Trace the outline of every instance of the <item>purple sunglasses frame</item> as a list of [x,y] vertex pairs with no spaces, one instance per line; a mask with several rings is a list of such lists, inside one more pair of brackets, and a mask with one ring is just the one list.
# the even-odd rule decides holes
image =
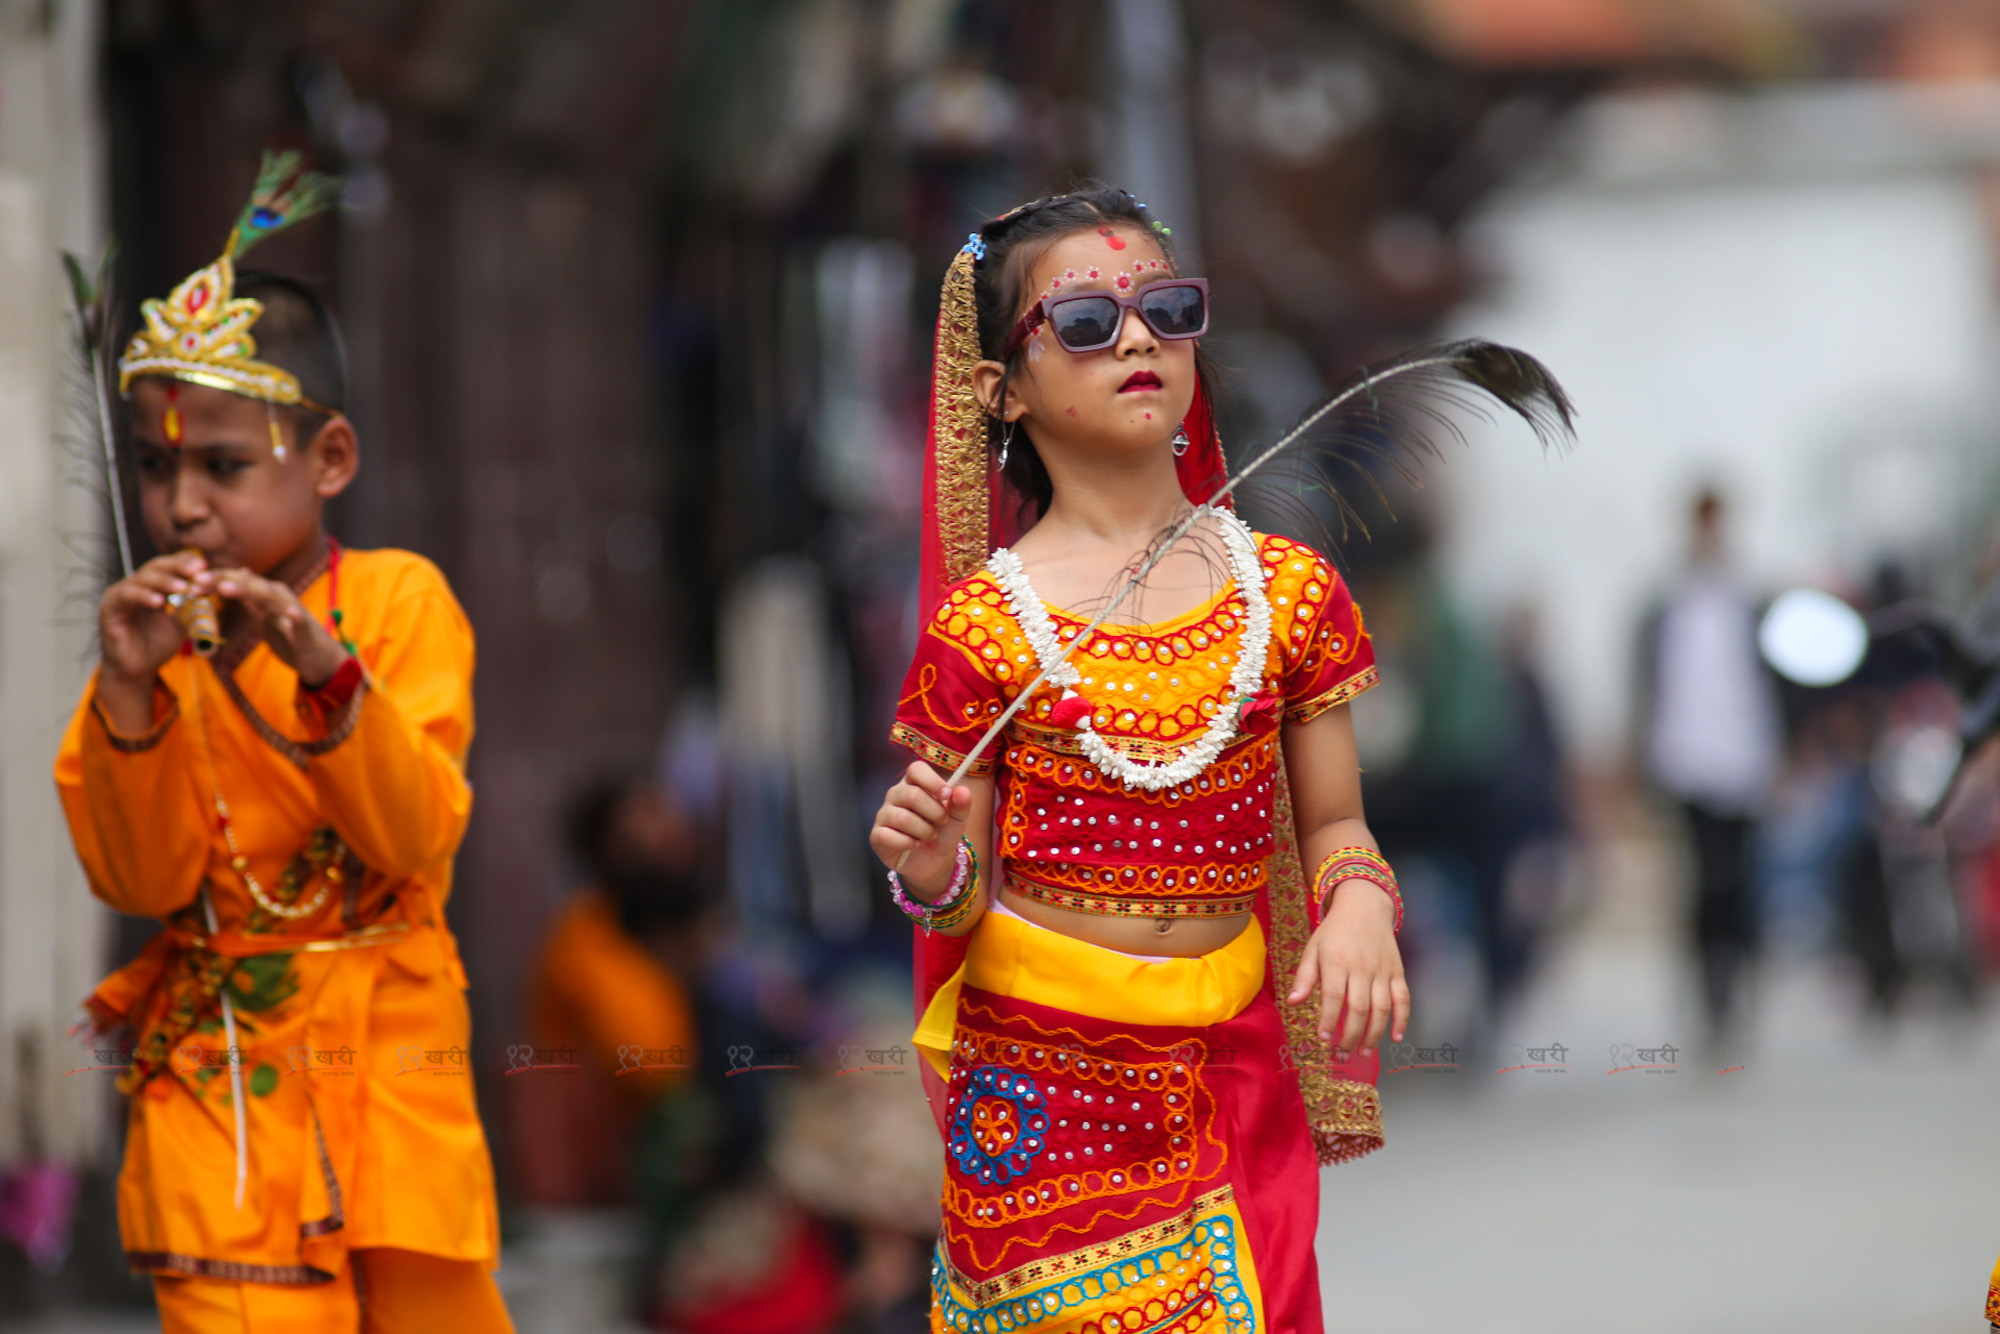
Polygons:
[[[1009,333],[1003,345],[1001,360],[1008,360],[1043,323],[1052,320],[1055,307],[1071,301],[1102,298],[1112,300],[1125,310],[1137,310],[1141,318],[1158,338],[1173,340],[1201,337],[1207,332],[1210,312],[1208,282],[1203,278],[1168,278],[1144,284],[1128,294],[1098,289],[1042,298],[1024,314]],[[1188,286],[1197,288],[1202,293],[1204,318],[1201,328],[1191,333],[1169,334],[1161,332],[1147,316],[1140,303],[1149,292],[1162,288]],[[1122,335],[1123,322],[1122,318],[1114,325],[1112,335],[1103,342],[1086,347],[1070,347],[1058,337],[1054,340],[1066,351],[1076,354],[1100,350],[1114,345]]]

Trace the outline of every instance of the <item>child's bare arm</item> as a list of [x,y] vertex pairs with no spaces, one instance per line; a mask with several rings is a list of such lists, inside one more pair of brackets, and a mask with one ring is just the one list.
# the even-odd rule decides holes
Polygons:
[[918,901],[931,902],[946,892],[954,870],[960,837],[970,840],[979,866],[979,884],[966,892],[977,892],[981,899],[968,917],[940,934],[961,935],[968,933],[982,916],[996,870],[991,856],[990,837],[995,786],[991,777],[974,777],[947,792],[943,776],[927,763],[917,761],[909,766],[901,780],[887,792],[870,835],[871,845],[885,866],[896,869],[907,893]]
[[[1319,1032],[1343,1059],[1357,1048],[1371,1052],[1386,1031],[1399,1042],[1407,1028],[1412,1003],[1394,933],[1394,904],[1387,894],[1368,881],[1348,880],[1337,886],[1325,917],[1309,942],[1288,1001],[1305,1002],[1316,983],[1321,989]],[[1349,706],[1344,704],[1328,709],[1310,722],[1287,725],[1283,741],[1303,866],[1308,876],[1324,857],[1343,846],[1376,847],[1363,817],[1360,776]],[[1335,1026],[1344,1000],[1348,1015],[1336,1035]]]

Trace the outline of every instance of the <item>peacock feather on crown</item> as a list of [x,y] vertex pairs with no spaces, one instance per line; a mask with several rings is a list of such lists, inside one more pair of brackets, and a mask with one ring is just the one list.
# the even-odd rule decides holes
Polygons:
[[164,299],[146,299],[142,304],[144,327],[133,337],[119,363],[119,391],[127,395],[133,378],[148,375],[164,376],[232,392],[278,405],[303,405],[331,413],[304,398],[297,377],[282,368],[256,360],[257,344],[249,329],[264,311],[261,301],[234,297],[235,262],[261,241],[336,204],[342,185],[339,178],[303,169],[299,151],[265,152],[251,197],[239,215],[220,258],[187,277]]

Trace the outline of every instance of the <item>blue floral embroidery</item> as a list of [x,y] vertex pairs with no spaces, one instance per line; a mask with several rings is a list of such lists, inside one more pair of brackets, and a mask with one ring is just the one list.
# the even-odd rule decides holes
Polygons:
[[954,1102],[949,1148],[957,1169],[988,1184],[1002,1184],[1026,1173],[1045,1146],[1049,1121],[1043,1096],[1030,1076],[998,1066],[981,1066],[971,1071],[966,1089]]

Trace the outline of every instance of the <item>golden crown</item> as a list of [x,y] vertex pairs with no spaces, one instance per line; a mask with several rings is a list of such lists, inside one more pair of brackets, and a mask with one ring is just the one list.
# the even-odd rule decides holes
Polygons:
[[261,240],[321,212],[336,201],[342,184],[337,178],[302,170],[299,152],[264,153],[256,186],[231,232],[222,257],[183,280],[164,301],[150,298],[142,303],[144,327],[133,337],[119,363],[119,389],[125,395],[136,376],[159,375],[229,391],[280,405],[302,404],[330,412],[305,398],[296,377],[284,369],[255,359],[256,342],[249,329],[264,311],[261,301],[234,297],[235,261]]

